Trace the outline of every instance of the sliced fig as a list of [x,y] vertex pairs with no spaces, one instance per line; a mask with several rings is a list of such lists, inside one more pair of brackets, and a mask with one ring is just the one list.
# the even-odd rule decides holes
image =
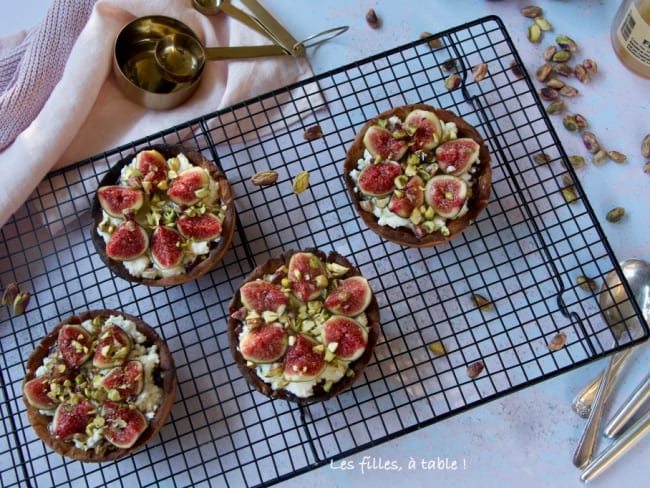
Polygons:
[[307,252],[297,252],[291,256],[288,268],[288,277],[291,282],[292,290],[295,296],[300,300],[304,302],[317,298],[328,284],[327,280],[325,267],[321,260],[314,254]]
[[59,402],[55,395],[50,395],[52,379],[49,375],[44,375],[42,376],[36,377],[26,382],[23,387],[23,393],[30,404],[35,407],[42,410],[50,410],[57,406]]
[[74,369],[78,368],[90,358],[93,353],[92,346],[92,337],[90,333],[79,324],[64,324],[59,331],[57,341],[57,346],[64,362],[69,368]]
[[353,276],[342,281],[327,297],[324,302],[324,306],[333,313],[352,317],[361,314],[368,306],[372,298],[372,291],[368,283],[367,279],[361,276]]
[[438,164],[443,172],[456,176],[468,171],[479,156],[480,146],[477,142],[470,138],[461,138],[453,140],[447,141],[436,148],[435,153]]
[[324,351],[316,347],[319,344],[314,340],[302,334],[295,335],[295,342],[288,349],[284,358],[283,369],[283,374],[288,381],[302,382],[303,381],[310,381],[318,377],[324,370],[327,364],[324,358]]
[[140,190],[123,186],[113,185],[98,187],[97,194],[99,203],[103,210],[109,215],[113,217],[123,217],[126,212],[134,212],[142,207],[144,200],[144,193]]
[[250,329],[241,338],[239,344],[239,349],[243,357],[247,360],[256,363],[269,363],[279,360],[284,354],[288,344],[286,329],[280,324],[264,324],[260,326]]
[[85,397],[77,395],[60,404],[55,411],[52,422],[52,432],[54,436],[63,440],[70,440],[76,434],[85,433],[87,425],[95,418],[97,412],[95,407]]
[[284,309],[288,301],[287,295],[277,286],[262,279],[245,283],[240,289],[240,295],[242,303],[248,310],[253,310],[261,314],[263,311],[271,311],[281,313]]
[[102,411],[102,417],[104,417],[106,424],[104,435],[109,442],[120,449],[127,449],[133,446],[148,427],[148,422],[144,415],[136,408],[133,408],[128,405],[121,404],[110,401],[106,401],[103,406]]
[[187,169],[178,175],[172,182],[167,192],[168,197],[177,204],[190,206],[198,202],[207,192],[210,176],[203,168],[195,165],[194,167]]
[[349,317],[338,315],[334,315],[322,324],[322,335],[323,343],[341,359],[345,361],[353,361],[359,358],[363,354],[368,342],[368,334],[365,328],[355,320]]
[[153,261],[162,269],[168,269],[179,265],[182,261],[184,254],[184,239],[178,231],[166,226],[158,226],[154,231],[151,238],[150,248]]
[[389,210],[404,218],[409,218],[414,209],[422,205],[424,201],[424,184],[421,178],[416,175],[409,179],[405,187],[401,192],[401,194],[394,193],[391,197],[389,203]]
[[120,261],[125,261],[134,259],[140,256],[147,250],[149,243],[149,238],[145,229],[133,220],[128,220],[115,228],[108,241],[105,248],[106,254],[109,258]]
[[382,196],[391,193],[395,187],[395,178],[401,174],[402,170],[401,166],[397,163],[393,161],[382,161],[382,162],[371,164],[362,169],[358,177],[357,183],[361,191],[365,194],[371,196]]
[[425,190],[425,198],[428,204],[435,210],[437,214],[444,218],[454,218],[459,214],[463,207],[467,197],[467,184],[463,179],[456,176],[448,175],[440,175],[432,178],[428,181]]
[[373,125],[367,129],[363,139],[364,145],[373,157],[377,157],[381,160],[398,160],[402,158],[408,149],[408,144],[405,137],[395,138],[392,131],[377,125]]
[[209,213],[198,216],[193,216],[183,215],[177,219],[176,223],[179,231],[185,238],[197,241],[209,241],[219,237],[222,231],[222,224],[220,219],[216,215]]
[[120,327],[114,324],[109,324],[101,330],[98,336],[93,357],[93,365],[98,368],[103,369],[118,366],[125,362],[132,348],[132,342],[128,334]]
[[[109,392],[109,398],[116,400],[124,400],[130,397],[135,397],[143,390],[144,384],[144,366],[139,360],[129,360],[123,364],[114,368],[108,372],[101,382],[102,386]],[[115,399],[112,395],[117,396]]]
[[139,173],[139,182],[143,189],[148,193],[156,189],[161,182],[166,180],[168,167],[164,156],[157,151],[152,149],[139,152],[136,157],[136,167]]
[[415,151],[422,150],[431,150],[439,143],[442,133],[440,121],[436,114],[433,112],[420,109],[415,109],[408,114],[404,121],[404,123],[410,136],[411,150]]

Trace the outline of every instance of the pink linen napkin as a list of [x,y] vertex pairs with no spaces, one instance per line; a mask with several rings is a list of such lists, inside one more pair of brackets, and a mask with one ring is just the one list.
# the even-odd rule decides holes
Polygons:
[[[224,15],[206,17],[193,8],[191,0],[98,0],[93,7],[93,0],[54,0],[42,24],[31,31],[16,34],[0,40],[0,123],[12,117],[11,112],[5,114],[5,107],[27,105],[20,115],[20,120],[28,119],[25,127],[14,126],[12,130],[19,133],[0,153],[0,167],[4,169],[3,180],[6,191],[0,192],[0,227],[19,208],[48,172],[210,112],[311,76],[312,72],[307,60],[288,57],[261,58],[252,60],[207,62],[199,87],[190,99],[177,108],[161,111],[151,110],[130,102],[118,89],[112,71],[113,43],[121,28],[136,17],[148,15],[164,15],[178,19],[190,26],[207,46],[225,46],[271,44],[269,40],[241,23]],[[60,52],[65,54],[47,65],[48,58]],[[11,138],[11,130],[0,130],[0,137]],[[63,69],[57,81],[57,63],[61,63]],[[60,51],[43,47],[48,44],[60,47]],[[49,87],[42,77],[53,78]]]

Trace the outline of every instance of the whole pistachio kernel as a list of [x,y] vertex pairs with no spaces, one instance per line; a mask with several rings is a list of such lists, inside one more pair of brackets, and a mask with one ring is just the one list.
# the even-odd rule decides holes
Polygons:
[[7,306],[11,305],[14,301],[20,290],[18,286],[15,282],[12,282],[7,285],[2,295],[2,299],[1,301],[2,305]]
[[543,57],[545,61],[550,62],[553,58],[553,57],[557,52],[557,47],[554,45],[550,45],[544,50],[543,55]]
[[539,67],[536,71],[536,79],[541,82],[543,82],[547,80],[553,69],[553,65],[549,63],[545,63]]
[[641,154],[646,158],[650,158],[650,133],[643,138],[641,145]]
[[568,97],[572,97],[577,96],[579,92],[577,88],[565,84],[561,89],[560,87],[559,94],[562,96]]
[[569,65],[565,63],[557,63],[552,66],[552,71],[555,73],[565,77],[573,77],[575,74],[575,70]]
[[601,164],[605,162],[608,158],[608,153],[604,149],[600,149],[600,150],[596,152],[592,158],[592,162],[595,164]]
[[566,106],[563,100],[556,100],[547,106],[546,111],[549,115],[559,114],[563,113],[566,107]]
[[537,6],[532,5],[530,6],[521,7],[520,12],[524,17],[531,18],[533,19],[542,15],[542,10],[541,8]]
[[453,58],[448,58],[447,60],[443,61],[440,65],[441,69],[444,71],[451,71],[455,69],[456,67],[456,60]]
[[564,35],[558,35],[556,38],[556,42],[561,49],[571,51],[569,52],[574,52],[578,51],[578,47],[576,43],[573,39],[568,36]]
[[557,332],[554,336],[548,343],[548,347],[550,351],[556,351],[561,349],[565,346],[567,337],[565,332]]
[[567,204],[572,204],[578,201],[578,196],[573,186],[569,186],[561,189],[562,196],[563,196]]
[[590,80],[589,74],[585,68],[582,64],[577,64],[579,65],[576,65],[574,70],[575,76],[580,82],[587,84]]
[[585,69],[589,75],[594,75],[598,72],[598,68],[597,63],[593,60],[589,58],[588,58],[584,60],[583,59],[582,65]]
[[574,116],[569,114],[568,114],[564,116],[563,120],[563,124],[566,129],[570,131],[574,132],[579,130],[579,127]]
[[544,87],[539,90],[539,94],[541,99],[547,101],[551,101],[555,100],[559,98],[559,92],[556,90],[547,86],[545,87]]
[[582,138],[584,146],[590,153],[595,154],[600,150],[600,145],[596,137],[592,132],[588,131],[584,131],[582,134]]
[[578,155],[574,155],[569,157],[569,161],[573,168],[577,168],[582,167],[585,165],[585,158],[582,156]]
[[471,364],[467,367],[466,372],[467,376],[472,379],[478,377],[483,370],[485,366],[485,365],[482,360],[478,360]]
[[552,25],[550,23],[546,18],[539,16],[534,19],[535,24],[539,27],[541,31],[549,31],[553,29]]
[[565,85],[565,83],[557,78],[551,78],[546,81],[546,86],[558,90],[562,89]]
[[575,120],[578,125],[579,129],[583,129],[587,127],[588,123],[586,119],[583,115],[579,114],[574,114],[574,116]]
[[566,51],[562,50],[555,53],[554,53],[551,59],[554,62],[558,62],[562,63],[567,62],[571,59],[572,56],[570,51]]
[[529,26],[528,31],[528,40],[533,43],[537,43],[540,42],[542,35],[542,30],[538,24],[534,23]]
[[650,161],[648,161],[644,164],[643,168],[643,172],[646,174],[650,174]]
[[473,77],[476,82],[482,81],[488,73],[488,65],[485,63],[481,63],[473,67],[472,71]]
[[[523,78],[523,73],[521,67],[517,62],[516,60],[511,60],[510,65],[510,69],[513,75],[518,79]],[[550,64],[549,67],[550,69]]]
[[373,29],[378,29],[380,26],[380,21],[374,9],[370,8],[366,13],[366,14],[365,18],[368,25]]
[[608,155],[611,160],[617,163],[621,164],[626,162],[628,157],[624,154],[618,151],[613,150],[608,152]]
[[544,164],[548,163],[552,160],[551,156],[546,153],[542,152],[538,152],[540,153],[535,153],[532,157],[533,161],[537,164]]
[[621,221],[625,214],[625,209],[622,207],[616,207],[612,209],[606,214],[606,219],[607,221],[612,223],[616,223]]

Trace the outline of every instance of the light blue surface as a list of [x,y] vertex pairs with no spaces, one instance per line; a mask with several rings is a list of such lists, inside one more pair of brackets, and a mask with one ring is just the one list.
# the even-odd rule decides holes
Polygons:
[[[298,39],[336,25],[350,25],[346,34],[309,53],[314,72],[320,73],[416,39],[422,31],[436,32],[488,14],[496,14],[502,18],[530,73],[539,66],[543,49],[561,32],[573,37],[581,47],[581,56],[596,59],[600,72],[587,86],[574,83],[582,93],[570,102],[571,110],[587,117],[591,127],[608,149],[616,149],[628,155],[628,162],[620,165],[610,161],[601,166],[588,165],[578,172],[588,199],[601,221],[606,236],[619,260],[635,257],[650,260],[650,176],[642,172],[644,161],[640,152],[641,138],[650,131],[649,112],[650,82],[630,73],[619,63],[610,46],[609,26],[618,5],[616,1],[559,0],[537,2],[555,28],[540,45],[532,45],[526,38],[526,28],[531,23],[518,12],[521,7],[533,2],[464,0],[396,1],[362,1],[320,0],[316,2],[293,0],[267,2],[267,7]],[[539,487],[579,487],[579,471],[572,464],[571,459],[585,422],[571,411],[569,404],[576,393],[605,366],[601,361],[528,388],[420,430],[400,437],[283,483],[282,487],[326,486],[408,486],[487,487],[516,486]],[[650,439],[646,438],[614,466],[590,484],[595,487],[622,486],[647,486],[647,459],[650,452]],[[49,4],[48,0],[12,3],[11,10],[0,15],[0,36],[36,24]],[[642,345],[623,373],[606,412],[612,413],[645,376],[650,355],[647,345]],[[588,156],[578,136],[566,131],[557,116],[553,122],[567,153]],[[614,206],[623,206],[628,213],[622,222],[614,225],[605,221],[604,214]],[[382,21],[381,29],[371,30],[365,22],[365,13],[372,6]],[[395,470],[379,469],[381,465],[400,468]],[[601,438],[598,451],[609,442]]]

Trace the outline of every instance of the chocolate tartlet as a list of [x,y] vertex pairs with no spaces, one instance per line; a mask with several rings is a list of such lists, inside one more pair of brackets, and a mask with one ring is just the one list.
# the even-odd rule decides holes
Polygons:
[[460,235],[487,206],[491,191],[491,177],[490,154],[482,138],[475,128],[453,113],[424,104],[415,104],[393,108],[366,122],[348,151],[344,166],[344,176],[347,188],[355,208],[367,226],[375,233],[388,240],[408,247],[429,247],[442,244]]
[[170,351],[156,332],[140,319],[125,313],[109,310],[93,310],[65,319],[47,334],[28,359],[23,386],[23,398],[29,421],[40,439],[48,446],[60,455],[83,462],[107,462],[126,456],[142,447],[158,433],[168,417],[175,399],[177,380],[174,362]]
[[236,214],[231,186],[216,164],[197,152],[191,151],[179,145],[156,145],[123,159],[108,171],[100,183],[92,203],[93,222],[90,233],[97,252],[105,264],[118,276],[129,281],[150,286],[173,286],[197,279],[217,266],[231,245],[236,225]]
[[347,389],[360,375],[370,360],[380,332],[379,306],[367,281],[348,259],[333,251],[327,255],[316,248],[303,251],[290,251],[281,256],[272,258],[252,271],[235,293],[229,305],[228,338],[233,357],[242,374],[253,387],[268,397],[285,399],[303,404],[330,399]]

